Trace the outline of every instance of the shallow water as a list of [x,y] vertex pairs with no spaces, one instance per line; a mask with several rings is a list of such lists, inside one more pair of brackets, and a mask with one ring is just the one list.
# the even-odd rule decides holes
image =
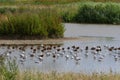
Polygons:
[[66,23],[65,26],[66,31],[65,32],[64,36],[67,37],[84,37],[95,38],[99,39],[99,38],[103,39],[107,38],[108,39],[120,40],[119,33],[120,35],[120,26],[118,25],[103,25],[99,24],[101,25],[93,24],[76,24]]
[[[114,73],[120,73],[120,55],[119,57],[120,52],[119,50],[115,51],[112,51],[112,52],[105,48],[104,46],[110,47],[114,46],[115,48],[119,48],[120,46],[120,36],[119,38],[120,32],[120,26],[118,25],[105,25],[87,24],[71,24],[65,23],[65,27],[66,31],[65,30],[64,36],[66,37],[81,38],[79,39],[71,40],[67,40],[60,42],[61,47],[64,47],[66,50],[65,54],[61,57],[59,57],[54,60],[52,57],[52,56],[47,57],[45,56],[43,60],[44,61],[39,62],[39,63],[35,61],[38,61],[37,57],[40,53],[38,50],[36,53],[37,56],[36,56],[32,58],[29,56],[31,52],[32,53],[33,53],[31,49],[30,50],[31,46],[26,46],[25,49],[24,54],[27,56],[24,62],[21,65],[20,59],[21,61],[20,54],[22,53],[24,53],[17,49],[19,48],[13,49],[9,48],[12,52],[8,58],[11,57],[16,57],[18,63],[21,70],[28,70],[44,72],[49,72],[53,71],[60,72],[67,72],[84,73],[88,73],[88,74],[96,72],[97,73],[102,73],[100,72],[107,73],[108,73],[112,71]],[[78,52],[78,54],[77,56],[82,60],[77,61],[73,59],[70,58],[71,56],[69,52],[67,52],[67,47],[71,47],[70,48],[74,45],[78,47],[79,46],[82,50],[82,52]],[[96,57],[95,59],[93,53],[92,55],[92,50],[89,49],[93,47],[94,46],[101,46],[102,51],[97,54]],[[5,53],[7,46],[3,46],[5,47],[1,47],[1,53]],[[88,52],[88,56],[84,56],[86,55],[85,47],[88,46],[89,48]],[[104,58],[100,61],[99,62],[99,58],[102,54],[102,57],[104,54]],[[69,55],[69,57],[67,60],[64,56]],[[35,45],[32,47],[35,49],[38,47]],[[115,56],[117,56],[117,60],[115,60]],[[85,39],[83,40],[79,40],[83,38]],[[54,53],[54,51],[50,53]],[[22,45],[21,47],[23,47]],[[73,53],[74,55],[74,52]]]

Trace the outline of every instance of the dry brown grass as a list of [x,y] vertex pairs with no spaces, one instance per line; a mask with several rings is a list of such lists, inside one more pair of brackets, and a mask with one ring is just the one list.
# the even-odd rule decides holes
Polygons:
[[24,73],[21,73],[16,76],[16,80],[119,80],[120,79],[120,75],[118,74],[110,74],[112,73],[108,74],[97,74],[95,73],[91,75],[76,73],[58,73],[54,72],[46,74],[42,73],[37,73],[28,72]]

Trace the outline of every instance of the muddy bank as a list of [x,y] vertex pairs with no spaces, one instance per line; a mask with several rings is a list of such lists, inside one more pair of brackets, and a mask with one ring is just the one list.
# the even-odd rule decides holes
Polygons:
[[7,45],[11,44],[12,45],[30,45],[35,44],[33,45],[37,44],[35,45],[40,44],[61,44],[65,41],[78,41],[76,40],[81,41],[87,41],[94,40],[96,39],[84,38],[60,38],[58,39],[49,39],[35,40],[0,40],[0,45]]
[[15,44],[19,45],[22,44],[20,45],[29,44],[53,44],[60,43],[65,40],[77,40],[77,38],[62,38],[58,39],[47,39],[37,40],[39,39],[35,40],[18,40],[20,39],[16,40],[8,40],[10,39],[6,40],[0,40],[0,44],[2,45],[6,44],[5,45],[9,44],[14,45]]

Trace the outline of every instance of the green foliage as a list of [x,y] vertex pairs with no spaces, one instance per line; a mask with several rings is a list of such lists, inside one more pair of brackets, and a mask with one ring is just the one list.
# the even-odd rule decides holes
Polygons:
[[2,7],[0,9],[0,14],[3,14],[11,12],[12,13],[16,12],[16,8],[12,8]]
[[4,63],[0,65],[0,80],[16,80],[16,76],[18,72],[18,67],[15,60],[13,60],[7,59],[6,63],[7,62],[6,64],[4,59],[3,63],[4,61]]
[[73,17],[72,15],[69,19],[69,16],[66,14],[63,15],[63,20],[66,22],[70,22],[85,23],[98,23],[102,24],[100,23],[105,24],[120,24],[120,6],[118,2],[118,4],[116,3],[88,3],[80,5],[80,6],[78,10],[76,15],[75,13]]
[[34,0],[33,3],[38,4],[50,5],[57,4],[63,4],[76,2],[83,1],[81,0]]
[[22,37],[27,36],[34,36],[38,37],[42,39],[43,38],[56,38],[63,37],[64,29],[64,28],[61,23],[61,21],[59,17],[55,11],[47,10],[40,10],[40,12],[33,13],[29,12],[18,13],[11,15],[10,14],[7,16],[7,20],[1,20],[0,25],[0,35],[3,36],[14,35]]
[[16,0],[14,0],[0,0],[0,2],[12,2]]

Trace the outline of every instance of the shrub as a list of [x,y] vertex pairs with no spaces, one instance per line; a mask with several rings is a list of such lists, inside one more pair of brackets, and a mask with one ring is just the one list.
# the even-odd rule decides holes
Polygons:
[[100,4],[93,5],[89,4],[91,5],[86,5],[86,4],[79,8],[78,12],[74,18],[75,21],[73,22],[84,23],[99,23],[114,24],[120,24],[120,6],[116,4],[112,3],[98,3]]

